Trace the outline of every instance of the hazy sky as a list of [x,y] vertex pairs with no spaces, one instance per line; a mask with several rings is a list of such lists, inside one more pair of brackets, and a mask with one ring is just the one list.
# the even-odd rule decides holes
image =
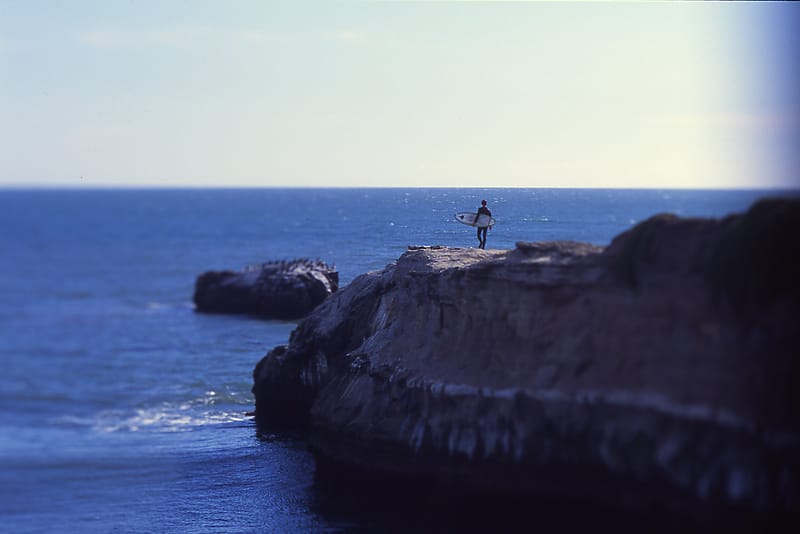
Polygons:
[[511,2],[96,1],[0,0],[0,185],[433,186],[616,187],[800,187],[800,127],[798,38],[791,35],[800,24],[800,4],[780,3],[674,2],[659,3]]

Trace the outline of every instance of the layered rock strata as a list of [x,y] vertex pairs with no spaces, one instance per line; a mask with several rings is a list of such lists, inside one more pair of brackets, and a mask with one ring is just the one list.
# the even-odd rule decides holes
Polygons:
[[229,271],[210,271],[202,274],[196,280],[193,299],[197,310],[202,312],[247,314],[270,318],[289,320],[303,318],[338,289],[338,272],[332,267],[319,260],[300,259],[291,261],[275,261],[247,268],[239,272]]
[[253,370],[257,421],[262,425],[301,424],[307,427],[310,445],[321,460],[359,469],[514,495],[541,494],[695,506],[730,506],[752,510],[791,510],[800,503],[800,395],[800,291],[797,240],[800,235],[800,203],[796,199],[759,202],[745,214],[717,220],[682,219],[669,215],[655,216],[617,237],[606,249],[575,242],[519,243],[513,251],[412,247],[384,271],[364,274],[324,303],[294,330],[287,345],[274,348]]

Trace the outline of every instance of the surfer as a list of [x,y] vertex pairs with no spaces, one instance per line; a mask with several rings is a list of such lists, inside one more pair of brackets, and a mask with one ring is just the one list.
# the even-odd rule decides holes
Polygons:
[[[485,249],[488,226],[482,227],[477,227],[477,236],[480,243],[479,248]],[[483,214],[487,215],[491,219],[492,215],[490,210],[486,207],[487,203],[486,199],[481,201],[481,206],[478,210],[476,216],[476,223],[479,216]]]

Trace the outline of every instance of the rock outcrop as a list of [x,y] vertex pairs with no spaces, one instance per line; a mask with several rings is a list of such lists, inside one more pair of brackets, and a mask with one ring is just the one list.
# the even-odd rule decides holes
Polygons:
[[636,506],[717,507],[762,511],[791,510],[800,505],[800,268],[797,241],[800,236],[800,200],[781,200],[757,202],[747,213],[718,220],[655,216],[617,237],[606,249],[576,242],[518,243],[514,251],[413,247],[383,271],[362,275],[318,308],[292,332],[288,346],[275,347],[254,369],[255,416],[260,425],[303,424],[318,459],[341,466],[514,495],[540,494],[615,500]]
[[227,271],[210,271],[197,277],[193,299],[197,310],[202,312],[247,314],[270,318],[289,320],[303,318],[338,289],[338,271],[319,260],[299,259],[301,260],[268,262],[261,265],[247,268],[241,272]]

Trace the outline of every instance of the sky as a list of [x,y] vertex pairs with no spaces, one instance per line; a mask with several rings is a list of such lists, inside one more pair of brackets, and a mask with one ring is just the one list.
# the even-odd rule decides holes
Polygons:
[[747,188],[800,188],[800,52],[794,28],[800,27],[800,4],[779,2],[475,2],[297,1],[0,0],[0,186],[49,186],[546,187]]

